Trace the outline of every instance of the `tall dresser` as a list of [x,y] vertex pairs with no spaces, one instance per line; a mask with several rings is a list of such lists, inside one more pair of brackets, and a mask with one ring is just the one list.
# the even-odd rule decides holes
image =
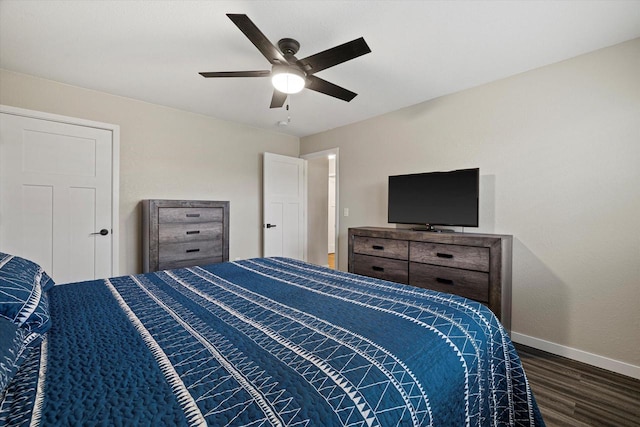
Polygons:
[[229,201],[174,200],[164,200],[152,199],[142,201],[143,261],[143,272],[147,272],[223,262],[229,260]]
[[463,233],[440,233],[392,228],[370,227],[349,228],[348,253],[349,271],[354,273],[415,286],[459,295],[483,303],[493,311],[506,329],[510,331],[511,317],[512,236],[506,235]]

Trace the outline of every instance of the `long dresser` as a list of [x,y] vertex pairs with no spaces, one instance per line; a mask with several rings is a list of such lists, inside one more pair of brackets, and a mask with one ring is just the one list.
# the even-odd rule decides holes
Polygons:
[[393,228],[371,227],[349,228],[348,241],[348,271],[358,274],[454,294],[478,301],[488,306],[497,316],[508,331],[511,324],[512,236],[506,235],[464,233],[442,233]]
[[142,201],[143,261],[143,272],[147,272],[223,262],[229,260],[229,201],[167,200],[152,199]]

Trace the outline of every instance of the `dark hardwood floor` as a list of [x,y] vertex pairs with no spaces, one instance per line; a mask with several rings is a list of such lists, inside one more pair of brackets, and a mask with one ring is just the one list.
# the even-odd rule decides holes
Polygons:
[[516,343],[516,348],[521,359],[532,390],[548,427],[565,426],[577,427],[590,426],[629,426],[640,427],[640,380],[618,374]]

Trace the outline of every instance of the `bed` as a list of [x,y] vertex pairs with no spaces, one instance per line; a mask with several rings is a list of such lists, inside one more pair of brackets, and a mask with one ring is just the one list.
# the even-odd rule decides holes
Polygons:
[[117,425],[312,426],[443,426],[544,425],[517,354],[505,330],[484,305],[459,297],[333,270],[288,258],[261,258],[77,283],[56,285],[36,263],[6,254],[0,254],[0,337],[2,348],[0,355],[0,425]]

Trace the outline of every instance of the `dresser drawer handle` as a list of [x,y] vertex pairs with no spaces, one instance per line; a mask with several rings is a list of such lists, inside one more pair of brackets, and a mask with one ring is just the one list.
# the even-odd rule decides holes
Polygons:
[[198,213],[193,213],[189,214],[190,213],[186,214],[186,217],[191,218],[191,217],[196,218],[200,217],[200,214]]
[[199,230],[196,230],[192,231],[186,231],[187,236],[188,235],[195,234],[200,234],[200,231]]
[[384,268],[383,267],[373,266],[372,265],[372,269],[375,270],[373,271],[384,272]]
[[452,254],[442,253],[438,253],[440,252],[436,253],[437,257],[450,259],[454,257]]
[[199,249],[188,249],[187,248],[186,253],[191,253],[198,252],[201,250]]
[[453,285],[454,283],[454,281],[449,279],[440,278],[436,278],[436,280],[437,282],[442,284]]
[[377,245],[373,245],[372,248],[375,250],[384,250],[384,246]]

